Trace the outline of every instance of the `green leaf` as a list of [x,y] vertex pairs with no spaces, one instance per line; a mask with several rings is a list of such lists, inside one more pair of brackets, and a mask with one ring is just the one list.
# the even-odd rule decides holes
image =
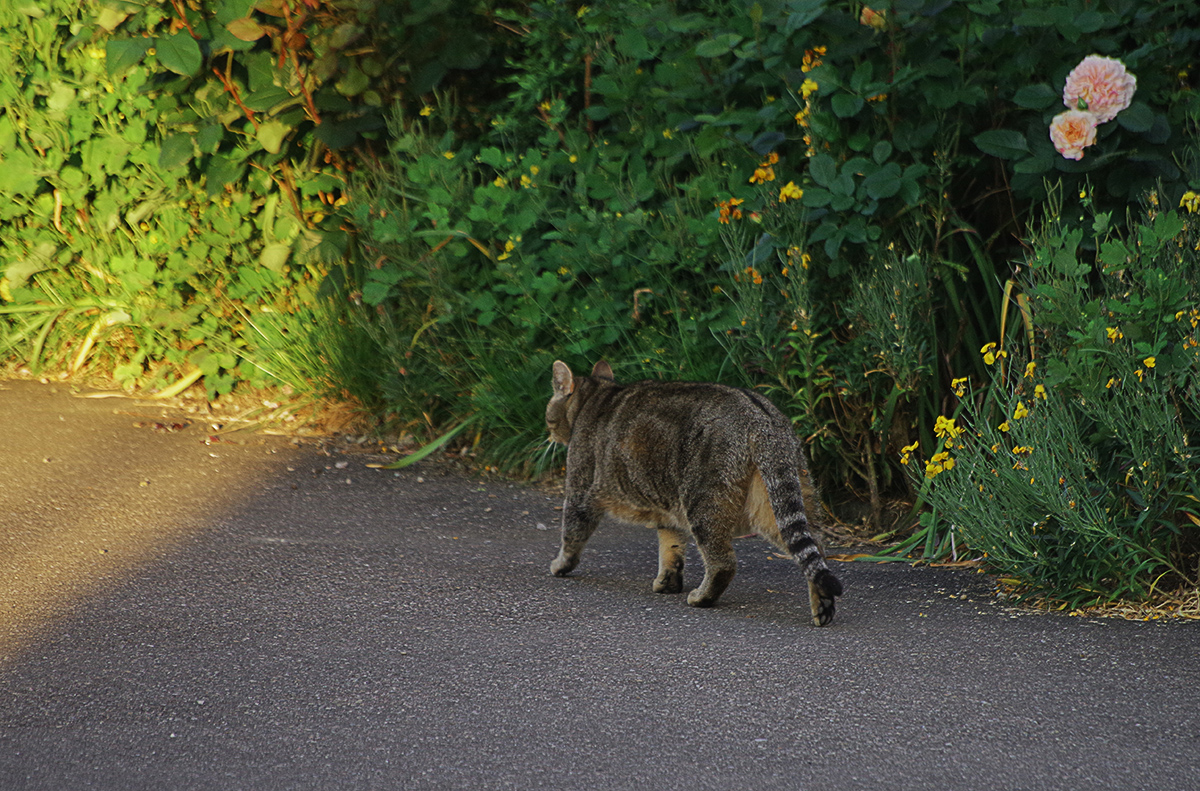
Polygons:
[[878,200],[894,196],[900,191],[902,183],[900,166],[896,163],[890,161],[879,170],[864,179],[863,185],[868,195],[872,198]]
[[1050,85],[1043,83],[1024,86],[1017,91],[1013,100],[1018,106],[1030,109],[1043,110],[1061,101],[1061,94],[1053,89]]
[[259,265],[277,274],[283,274],[283,270],[291,251],[291,245],[286,243],[278,242],[266,244],[259,258]]
[[1148,106],[1140,102],[1134,102],[1128,108],[1117,115],[1116,120],[1122,127],[1132,132],[1141,133],[1150,130],[1154,124],[1155,116]]
[[886,161],[893,151],[893,147],[891,143],[887,141],[878,141],[874,147],[872,153],[872,157],[876,164],[882,164]]
[[984,132],[974,136],[972,140],[980,150],[987,154],[1004,159],[1015,159],[1031,153],[1024,135],[1013,130],[998,129]]
[[280,151],[284,137],[291,131],[291,127],[278,120],[271,120],[260,124],[256,136],[258,142],[268,152],[274,154]]
[[0,195],[24,195],[33,193],[37,189],[40,179],[35,167],[35,160],[23,151],[18,149],[4,154],[0,151]]
[[809,172],[816,183],[827,187],[831,185],[836,176],[836,164],[832,158],[826,154],[820,154],[809,160]]
[[249,42],[255,41],[265,35],[266,31],[257,21],[250,17],[245,17],[231,21],[225,26],[231,35],[240,40]]
[[215,155],[210,158],[205,172],[206,176],[206,193],[210,196],[215,195],[223,191],[226,186],[237,183],[241,178],[246,166],[241,162],[235,162],[222,155]]
[[150,38],[133,38],[131,39],[109,39],[106,43],[106,68],[109,77],[113,77],[128,68],[140,62],[146,54],[152,43]]
[[739,43],[743,40],[742,36],[732,33],[726,33],[696,44],[695,52],[698,57],[713,58],[721,56],[729,52]]
[[158,38],[155,44],[159,61],[164,67],[178,74],[189,77],[195,75],[200,69],[202,62],[202,55],[198,44],[187,31],[181,31],[173,35]]
[[172,170],[188,163],[193,155],[192,135],[188,134],[174,134],[165,139],[161,148],[158,160],[159,167],[165,170]]
[[840,93],[833,96],[831,103],[833,111],[838,117],[847,118],[854,116],[860,111],[865,103],[863,99],[855,95],[843,93]]

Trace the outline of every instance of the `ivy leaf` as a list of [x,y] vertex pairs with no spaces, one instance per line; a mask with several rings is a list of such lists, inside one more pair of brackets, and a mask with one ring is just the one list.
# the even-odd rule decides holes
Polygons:
[[1031,153],[1024,135],[1013,130],[998,129],[984,132],[977,135],[972,138],[977,147],[986,154],[1005,159],[1016,159]]
[[185,31],[181,31],[173,35],[157,39],[156,46],[159,62],[167,69],[183,76],[193,77],[200,69],[203,59],[198,43]]

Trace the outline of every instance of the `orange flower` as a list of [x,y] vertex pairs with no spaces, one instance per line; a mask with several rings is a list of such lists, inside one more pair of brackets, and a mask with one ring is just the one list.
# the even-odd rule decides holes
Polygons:
[[1083,158],[1083,149],[1095,143],[1097,118],[1093,113],[1077,110],[1070,110],[1055,117],[1050,125],[1050,137],[1057,151],[1065,158],[1079,160]]
[[876,11],[864,5],[860,18],[861,25],[869,26],[878,31],[883,30],[886,26],[886,14],[882,11]]
[[1095,115],[1098,124],[1112,120],[1121,111],[1129,107],[1136,88],[1136,78],[1127,72],[1125,66],[1117,59],[1092,55],[1085,58],[1067,77],[1063,95],[1064,104],[1071,110],[1085,110]]

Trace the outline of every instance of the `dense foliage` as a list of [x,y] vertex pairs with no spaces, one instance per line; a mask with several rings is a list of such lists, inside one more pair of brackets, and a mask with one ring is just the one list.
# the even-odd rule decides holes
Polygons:
[[[826,491],[863,495],[878,529],[890,497],[934,504],[910,546],[935,554],[964,541],[1003,568],[1062,596],[1145,593],[1155,578],[1192,579],[1196,482],[1186,462],[1196,426],[1194,352],[1187,330],[1197,294],[1177,284],[1194,275],[1194,195],[1199,186],[1194,58],[1200,33],[1192,3],[1121,0],[897,0],[875,7],[823,0],[562,2],[313,0],[111,1],[2,11],[0,97],[3,352],[34,367],[104,366],[131,388],[201,377],[211,397],[242,381],[334,390],[389,425],[432,436],[469,418],[475,443],[499,463],[536,460],[550,362],[561,357],[581,370],[605,356],[621,376],[714,379],[763,389],[795,418]],[[1031,419],[1012,428],[1016,458],[999,477],[997,428],[1019,401]],[[1105,421],[1143,390],[1157,408],[1138,428]],[[1038,459],[1065,472],[1031,475],[1048,489],[1030,498],[1013,476]],[[1047,501],[1057,477],[1078,481],[1069,507]],[[1132,380],[1119,353],[1158,362]],[[1149,455],[1142,436],[1175,437]],[[1106,347],[1098,333],[1118,326],[1125,335]],[[1013,374],[1016,360],[1035,363],[1029,380]],[[1086,542],[1058,532],[1089,524]],[[1141,487],[1130,471],[1149,460]],[[1098,376],[1124,384],[1096,390]]]

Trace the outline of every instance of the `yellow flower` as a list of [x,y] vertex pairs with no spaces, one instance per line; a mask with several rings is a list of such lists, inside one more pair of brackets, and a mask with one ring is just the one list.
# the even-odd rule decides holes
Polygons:
[[1179,206],[1186,209],[1189,213],[1195,213],[1200,212],[1200,195],[1193,191],[1189,190],[1182,195]]
[[455,156],[455,152],[451,151],[447,151],[442,154],[448,160],[452,160]]
[[522,187],[527,189],[532,187],[533,185],[532,179],[527,175],[523,174],[520,179],[520,183]]
[[1035,398],[1040,398],[1046,401],[1047,395],[1044,386],[1041,384],[1037,384],[1034,389]]
[[577,155],[573,154],[572,153],[569,157],[569,163],[573,163],[571,164],[577,163],[578,159]]
[[1033,378],[1036,366],[1036,361],[1030,361],[1026,366],[1024,376],[1026,378]]
[[1139,368],[1134,371],[1139,380],[1139,382],[1143,381],[1144,369]]
[[902,455],[900,460],[902,464],[907,465],[910,459],[911,453],[919,447],[919,441],[911,443],[913,444],[906,446],[901,449]]
[[775,180],[775,174],[773,168],[766,166],[760,166],[755,169],[754,173],[749,179],[749,183],[762,183]]
[[577,12],[577,18],[581,18],[590,11],[590,7],[586,5],[581,5]]
[[1007,357],[1007,352],[1003,350],[996,350],[997,344],[993,342],[984,345],[980,351],[984,358],[984,362],[988,365],[992,364],[999,358],[1003,358]]
[[427,117],[433,114],[433,108],[428,105],[424,105],[419,112],[420,116]]
[[506,187],[508,183],[506,179],[499,175],[492,183],[496,186],[502,188]]
[[1005,433],[1010,430],[1010,426],[1008,421],[1003,421],[997,428],[998,430]]
[[672,130],[668,129],[664,129],[662,132],[662,136],[666,139],[672,139],[673,137]]
[[1143,360],[1143,364],[1148,368],[1154,368],[1156,364],[1156,358],[1153,356],[1149,356]]
[[531,175],[536,176],[540,172],[540,168],[535,165],[530,167],[530,171]]
[[819,46],[805,51],[802,62],[801,71],[806,73],[822,65],[822,57],[826,54],[827,50],[825,46]]
[[960,398],[965,395],[965,389],[968,378],[966,377],[952,379],[951,386],[954,390],[956,396]]
[[809,78],[806,78],[801,85],[800,92],[803,99],[808,100],[811,95],[819,89],[819,85],[813,80]]
[[785,186],[781,188],[779,195],[779,202],[784,203],[788,200],[800,200],[803,196],[803,190],[798,187],[790,180]]
[[1119,379],[1115,377],[1110,377],[1106,384],[1106,389],[1111,389],[1114,385],[1119,384]]
[[1115,343],[1118,339],[1122,339],[1124,337],[1119,327],[1109,327],[1105,329],[1108,340],[1112,343]]
[[1014,410],[1013,419],[1018,420],[1028,415],[1028,410],[1021,400],[1019,400]]
[[946,438],[948,442],[963,433],[966,429],[956,426],[954,418],[948,418],[939,415],[935,422],[934,432],[936,436]]
[[925,476],[931,479],[941,472],[947,471],[953,468],[955,464],[955,460],[949,456],[949,452],[940,452],[932,457],[926,465]]
[[885,11],[876,11],[868,7],[864,6],[860,18],[860,24],[871,27],[877,31],[883,30],[887,26],[886,17]]

